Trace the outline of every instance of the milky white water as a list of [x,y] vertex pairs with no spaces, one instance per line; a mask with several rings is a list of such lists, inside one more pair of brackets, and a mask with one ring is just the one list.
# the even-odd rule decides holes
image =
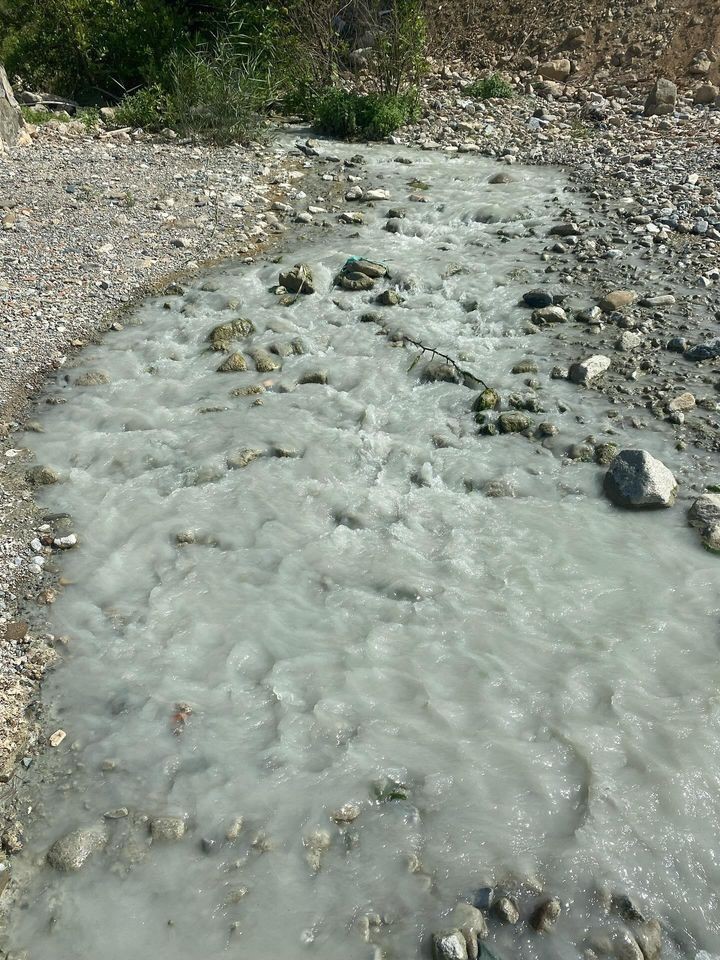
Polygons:
[[[647,515],[618,512],[600,495],[601,468],[562,460],[564,447],[611,427],[606,399],[547,377],[554,362],[548,337],[521,335],[528,315],[516,306],[521,293],[544,279],[544,235],[563,208],[581,203],[556,171],[513,169],[514,183],[490,186],[491,162],[417,154],[410,168],[393,163],[396,148],[377,148],[362,171],[370,185],[388,188],[392,203],[366,208],[366,226],[307,230],[279,264],[227,265],[189,285],[185,296],[151,300],[122,332],[111,334],[48,390],[65,403],[41,408],[44,433],[27,438],[38,457],[68,478],[41,495],[48,512],[69,512],[82,545],[62,557],[62,574],[73,582],[53,608],[55,632],[70,637],[65,663],[45,686],[50,722],[68,731],[44,781],[35,773],[39,816],[32,826],[27,863],[72,829],[103,823],[104,812],[127,806],[131,817],[106,822],[110,845],[79,873],[61,875],[44,865],[31,882],[26,908],[15,911],[12,941],[36,960],[212,960],[221,956],[369,958],[372,950],[353,925],[365,913],[385,917],[372,938],[392,956],[409,960],[427,953],[427,937],[454,903],[493,882],[531,877],[569,907],[550,939],[491,925],[491,947],[500,957],[577,956],[584,930],[599,920],[590,896],[597,883],[631,893],[666,929],[667,954],[720,949],[718,837],[720,750],[717,560],[700,550],[681,508]],[[504,393],[523,384],[509,369],[524,356],[538,359],[544,415],[562,429],[547,445],[518,436],[478,437],[470,409],[476,392],[451,383],[421,384],[413,355],[359,320],[375,295],[333,291],[331,279],[349,254],[384,261],[402,281],[413,279],[405,307],[382,308],[391,326],[451,353]],[[223,355],[207,351],[209,330],[238,315],[252,318],[258,332],[238,350],[302,340],[306,354],[286,356],[276,374],[214,372]],[[281,269],[300,261],[312,263],[320,292],[283,308],[269,290]],[[187,816],[188,834],[177,844],[149,844],[145,816]],[[667,434],[618,430],[620,443],[645,446],[682,474]],[[316,875],[308,864],[302,839],[320,827],[332,835]],[[386,776],[405,783],[407,800],[375,801],[372,785]],[[350,800],[363,805],[359,819],[340,829],[328,814]],[[389,204],[409,210],[402,236],[382,231]],[[227,470],[226,459],[246,447],[269,452],[243,469]],[[230,397],[232,389],[269,379],[282,386],[255,397]],[[487,498],[482,484],[500,478],[512,483],[516,497]],[[429,182],[428,204],[406,203],[413,176]],[[104,370],[112,382],[87,389],[73,383],[86,370]],[[173,736],[171,720],[178,702],[193,707],[181,736]],[[296,385],[302,374],[322,370],[329,383]],[[246,822],[234,844],[223,836],[238,815]],[[182,531],[193,531],[200,543],[176,545]],[[292,448],[296,457],[270,456],[276,448]]]

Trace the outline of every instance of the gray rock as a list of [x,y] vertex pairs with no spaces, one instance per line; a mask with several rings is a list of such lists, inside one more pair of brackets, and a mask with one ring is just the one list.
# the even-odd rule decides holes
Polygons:
[[643,955],[637,942],[633,936],[627,930],[617,931],[612,940],[612,954],[616,960],[643,960]]
[[567,322],[567,315],[562,307],[553,305],[534,310],[531,317],[531,322],[538,326],[543,326],[548,324],[563,323]]
[[398,291],[391,289],[383,291],[377,298],[376,302],[381,305],[388,306],[395,306],[403,303],[404,299]]
[[694,395],[689,392],[683,392],[670,400],[667,404],[667,409],[669,413],[678,412],[686,412],[692,409],[696,406],[696,401]]
[[529,418],[524,414],[518,411],[510,411],[501,414],[498,418],[498,427],[501,433],[517,433],[522,432],[530,428],[531,422]]
[[720,357],[720,338],[711,342],[702,344],[698,344],[685,351],[684,356],[687,359],[693,361],[701,361],[713,359]]
[[516,901],[510,897],[505,896],[498,899],[493,906],[493,911],[500,921],[504,923],[515,924],[519,921],[520,916],[518,907]]
[[703,83],[694,90],[693,97],[693,102],[697,105],[709,105],[714,103],[720,94],[720,88],[711,83]]
[[518,362],[511,368],[511,374],[534,373],[538,372],[538,366],[533,360],[524,360]]
[[540,289],[534,289],[523,294],[523,300],[526,305],[534,309],[538,309],[553,305],[553,297],[548,291]]
[[422,382],[435,382],[435,381],[456,383],[460,383],[460,375],[454,366],[439,360],[429,362],[422,371],[421,378]]
[[354,292],[371,290],[375,284],[375,280],[371,277],[359,271],[347,270],[342,270],[335,278],[334,283],[343,289]]
[[550,931],[561,914],[561,904],[559,898],[553,897],[542,902],[536,909],[531,918],[530,924],[537,933],[545,933]]
[[328,383],[328,375],[326,371],[322,370],[316,370],[314,371],[309,371],[301,375],[298,380],[298,384],[302,385],[307,384],[319,384],[323,385]]
[[231,455],[227,460],[227,465],[229,469],[242,469],[263,455],[264,451],[257,449],[246,448],[240,451],[236,454]]
[[21,112],[7,77],[4,67],[0,64],[0,152],[4,145],[14,145],[24,124]]
[[674,112],[677,100],[677,88],[676,84],[669,80],[664,78],[659,78],[650,92],[645,102],[644,111],[645,116],[662,116],[671,114]]
[[315,290],[312,271],[309,265],[305,264],[297,264],[289,271],[280,273],[279,282],[288,292],[296,294],[313,294]]
[[92,386],[105,385],[111,382],[108,374],[102,371],[88,371],[75,379],[75,386]]
[[588,384],[606,371],[610,367],[611,363],[610,358],[600,354],[589,357],[585,360],[572,364],[568,373],[568,377],[571,382],[578,384]]
[[465,937],[461,931],[452,929],[433,933],[432,938],[432,950],[433,960],[468,960],[467,947]]
[[662,944],[662,927],[657,919],[652,919],[639,924],[635,929],[635,938],[642,953],[644,960],[659,960],[661,954]]
[[605,476],[604,489],[607,496],[617,506],[636,509],[671,507],[676,500],[678,488],[677,482],[670,470],[644,450],[623,450],[617,454]]
[[52,468],[45,466],[39,465],[28,468],[26,472],[26,477],[29,483],[34,486],[51,485],[60,481],[60,475]]
[[569,59],[565,58],[561,58],[553,60],[547,61],[539,66],[537,70],[539,76],[546,80],[561,82],[567,80],[571,72],[571,64]]
[[629,330],[625,330],[615,343],[615,348],[619,351],[624,352],[628,352],[642,345],[643,339],[641,335]]
[[66,872],[80,870],[93,854],[102,850],[106,846],[108,838],[104,830],[98,826],[74,831],[55,842],[50,849],[47,856],[48,861],[55,869]]
[[720,524],[720,494],[710,493],[706,493],[696,499],[688,511],[688,521],[691,526],[697,529],[702,530]]
[[150,831],[153,842],[171,842],[178,841],[183,838],[186,830],[186,822],[184,818],[179,816],[163,816],[153,818],[150,822]]
[[633,304],[637,298],[634,292],[626,290],[614,290],[609,293],[600,301],[599,306],[604,313],[612,313],[622,309]]
[[477,960],[478,954],[478,939],[485,939],[488,934],[487,923],[481,911],[468,902],[461,901],[456,905],[448,919],[453,928],[459,930],[465,939],[466,949],[468,960]]

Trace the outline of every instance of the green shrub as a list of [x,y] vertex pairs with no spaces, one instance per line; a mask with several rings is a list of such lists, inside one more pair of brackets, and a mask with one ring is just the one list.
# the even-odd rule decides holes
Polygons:
[[417,96],[413,91],[402,95],[382,94],[361,95],[337,88],[330,88],[322,93],[316,101],[314,119],[316,128],[321,132],[346,139],[362,138],[373,140],[384,139],[404,124],[417,119],[419,113]]
[[463,93],[477,99],[483,99],[502,98],[506,99],[514,97],[514,90],[511,84],[497,74],[496,73],[477,81],[464,88]]
[[167,56],[181,42],[186,30],[186,15],[166,0],[12,0],[6,7],[0,44],[0,57],[10,74],[19,74],[33,87],[49,87],[55,94],[91,99],[103,94],[110,95],[157,79]]
[[260,128],[262,115],[273,96],[271,84],[253,55],[237,48],[231,38],[220,37],[213,45],[176,54],[171,58],[167,86],[166,124],[182,135],[199,137],[222,145],[256,136]]
[[125,97],[115,112],[114,123],[120,127],[142,128],[151,132],[155,132],[166,127],[167,99],[165,91],[158,85],[154,84]]

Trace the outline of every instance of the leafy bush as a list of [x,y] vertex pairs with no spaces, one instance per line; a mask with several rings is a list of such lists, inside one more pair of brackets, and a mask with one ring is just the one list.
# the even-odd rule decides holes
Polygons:
[[166,58],[185,36],[186,23],[185,14],[164,0],[22,0],[12,0],[3,12],[0,0],[0,15],[3,21],[3,37],[0,43],[0,55],[10,74],[19,74],[35,88],[49,87],[57,95],[95,98],[99,93],[109,95],[157,79]]
[[404,124],[416,119],[418,115],[418,103],[416,94],[412,92],[401,95],[385,94],[360,95],[337,88],[330,88],[319,96],[315,105],[315,126],[323,133],[348,139],[361,138],[375,140],[384,139]]
[[502,98],[506,99],[514,97],[514,90],[511,84],[497,74],[496,73],[477,81],[464,88],[463,92],[469,96],[478,99],[483,99]]
[[125,98],[115,112],[114,123],[121,127],[142,128],[151,132],[160,130],[167,126],[166,118],[167,108],[167,97],[165,92],[157,83],[129,95]]

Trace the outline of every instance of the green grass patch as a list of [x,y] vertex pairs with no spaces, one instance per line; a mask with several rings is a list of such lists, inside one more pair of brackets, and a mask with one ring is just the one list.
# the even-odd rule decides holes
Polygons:
[[511,84],[505,80],[498,74],[493,74],[485,78],[476,81],[463,89],[463,93],[476,99],[492,99],[496,98],[509,99],[514,96],[514,90]]
[[348,92],[339,88],[330,88],[323,92],[315,101],[314,118],[315,126],[320,132],[345,139],[355,139],[382,140],[407,123],[419,118],[419,106],[417,96],[414,92],[396,95],[388,94],[372,94],[364,95]]

